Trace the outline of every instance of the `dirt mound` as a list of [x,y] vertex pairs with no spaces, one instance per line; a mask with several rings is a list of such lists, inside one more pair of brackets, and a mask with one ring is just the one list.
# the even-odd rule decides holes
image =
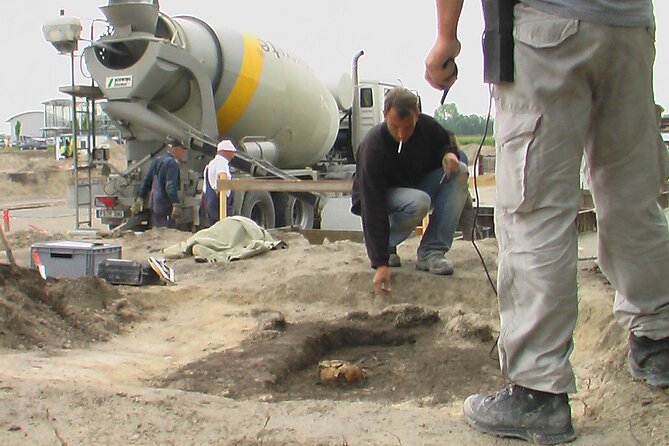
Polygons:
[[53,233],[30,230],[28,231],[18,231],[7,235],[8,242],[9,242],[12,249],[19,249],[31,247],[33,244],[43,242],[66,239],[67,237],[60,233]]
[[109,140],[109,157],[108,161],[113,167],[122,172],[126,170],[127,159],[126,156],[126,144],[119,144],[112,140]]
[[18,152],[0,152],[0,172],[12,172],[33,171],[37,169],[52,168],[57,168],[60,162],[55,159],[53,153],[46,151],[22,151]]
[[84,345],[91,341],[106,340],[130,323],[141,318],[141,309],[121,295],[118,290],[100,279],[92,277],[87,277],[76,279],[54,279],[42,280],[36,271],[2,264],[0,270],[0,347],[15,349],[46,348],[44,347],[65,348]]
[[38,197],[61,198],[67,196],[68,187],[72,182],[72,160],[55,160],[52,153],[43,151],[25,151],[21,152],[3,154],[0,158],[0,188],[7,193],[0,199],[7,202],[11,198],[34,198]]
[[0,173],[0,188],[4,191],[20,188],[21,191],[20,198],[62,198],[67,197],[68,187],[71,182],[71,172],[61,170],[45,169],[35,171],[11,173]]

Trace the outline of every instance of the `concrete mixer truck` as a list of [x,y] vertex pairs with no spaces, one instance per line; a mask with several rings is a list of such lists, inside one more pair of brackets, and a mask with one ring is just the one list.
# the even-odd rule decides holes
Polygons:
[[[219,139],[231,139],[239,149],[232,166],[242,175],[289,179],[348,178],[354,170],[354,150],[368,129],[382,120],[383,95],[394,85],[381,82],[359,82],[357,78],[357,60],[362,51],[354,59],[353,76],[343,75],[336,85],[327,88],[308,66],[270,41],[229,29],[216,27],[198,18],[189,16],[168,16],[160,12],[157,0],[109,0],[108,6],[100,7],[109,24],[109,31],[84,49],[85,64],[104,97],[103,110],[119,127],[126,142],[127,170],[111,176],[104,186],[105,196],[95,201],[104,206],[96,211],[98,217],[111,227],[135,227],[146,221],[146,215],[132,216],[129,209],[138,194],[142,177],[156,151],[169,138],[181,139],[190,149],[186,162],[182,164],[180,197],[184,210],[181,226],[198,226],[203,169],[214,154]],[[283,193],[256,191],[238,191],[234,201],[236,214],[250,217],[267,228],[290,225],[312,228],[327,197],[321,193]]]

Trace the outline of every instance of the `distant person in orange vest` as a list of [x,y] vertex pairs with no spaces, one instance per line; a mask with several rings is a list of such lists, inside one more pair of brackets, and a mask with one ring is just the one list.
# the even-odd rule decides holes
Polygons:
[[66,138],[65,137],[62,151],[63,155],[64,158],[68,158],[72,157],[73,154],[73,150],[72,145],[70,138]]

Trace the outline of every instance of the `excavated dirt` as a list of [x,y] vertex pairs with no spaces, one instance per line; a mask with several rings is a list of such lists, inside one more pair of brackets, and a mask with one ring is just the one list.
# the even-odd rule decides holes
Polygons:
[[10,197],[22,199],[64,198],[68,187],[72,182],[72,160],[64,160],[56,161],[53,154],[47,151],[33,151],[11,152],[0,151],[0,190],[10,192],[9,194],[5,193],[0,198],[0,203],[6,203]]
[[[496,299],[472,243],[456,241],[449,256],[457,268],[454,276],[438,277],[415,270],[416,237],[398,247],[404,266],[393,270],[393,294],[388,299],[374,296],[371,285],[372,275],[363,244],[347,241],[334,241],[312,246],[300,233],[275,232],[289,247],[233,263],[195,263],[192,258],[169,262],[177,274],[176,286],[115,287],[93,278],[44,280],[28,269],[30,243],[64,238],[47,227],[47,234],[35,230],[7,234],[20,268],[0,264],[0,445],[95,444],[122,445],[218,444],[223,445],[514,445],[516,441],[485,436],[469,428],[462,418],[462,402],[470,393],[494,391],[504,384],[493,349],[499,328]],[[669,390],[660,390],[632,381],[627,370],[626,334],[612,319],[613,290],[591,259],[579,262],[580,314],[572,357],[579,391],[571,399],[574,424],[579,436],[574,445],[669,445]],[[190,235],[176,230],[160,229],[100,241],[122,244],[124,258],[143,262]],[[319,379],[319,361],[346,360],[364,369],[367,378],[355,384],[322,384]],[[477,244],[490,272],[496,269],[497,242],[484,239]],[[581,246],[592,246],[592,235],[585,234]],[[20,191],[10,190],[17,195],[2,197],[6,201],[22,198]]]
[[63,240],[67,238],[65,235],[59,232],[45,232],[34,230],[21,230],[10,233],[7,237],[12,249],[30,248],[33,244],[50,241]]
[[0,286],[2,290],[0,297],[0,348],[23,349],[63,348],[82,347],[92,342],[108,340],[112,335],[117,334],[126,326],[140,319],[141,312],[139,306],[121,295],[118,290],[100,279],[92,277],[76,279],[53,279],[43,280],[35,270],[0,264]]

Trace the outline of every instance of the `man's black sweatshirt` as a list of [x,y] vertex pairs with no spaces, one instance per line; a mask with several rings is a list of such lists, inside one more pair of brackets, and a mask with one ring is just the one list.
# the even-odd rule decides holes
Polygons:
[[430,116],[420,113],[414,132],[408,141],[403,141],[401,152],[398,152],[399,143],[393,138],[384,122],[372,128],[359,146],[356,159],[356,171],[353,181],[351,212],[362,217],[364,237],[367,252],[373,268],[388,264],[389,252],[389,222],[386,201],[388,188],[401,187],[417,188],[426,175],[442,166],[442,158],[448,151],[458,155],[457,148],[451,144],[448,132]]

